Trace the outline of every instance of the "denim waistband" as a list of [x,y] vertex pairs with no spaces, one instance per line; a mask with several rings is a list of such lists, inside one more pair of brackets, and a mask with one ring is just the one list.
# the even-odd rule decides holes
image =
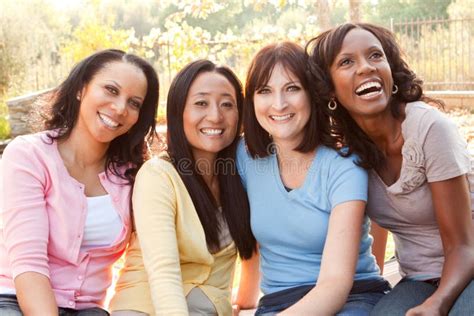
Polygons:
[[[303,285],[268,294],[262,297],[259,302],[259,306],[269,306],[278,305],[284,302],[297,302],[311,290],[315,285]],[[391,287],[388,281],[384,279],[373,279],[369,280],[362,280],[354,281],[350,294],[373,293],[385,293],[390,291]]]

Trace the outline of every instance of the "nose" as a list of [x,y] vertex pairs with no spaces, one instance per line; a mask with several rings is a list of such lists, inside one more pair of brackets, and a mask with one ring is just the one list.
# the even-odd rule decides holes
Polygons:
[[222,111],[219,105],[220,104],[214,104],[208,108],[208,111],[206,117],[208,121],[213,122],[219,122],[221,121],[223,117],[222,115]]
[[360,74],[365,74],[370,73],[375,71],[376,69],[370,62],[370,61],[364,58],[363,58],[359,61],[359,65],[357,69],[357,73]]
[[274,102],[272,103],[272,107],[277,110],[280,111],[284,109],[288,106],[288,102],[287,102],[285,94],[280,92],[276,92],[278,93],[275,93]]
[[112,108],[117,114],[122,115],[126,113],[127,107],[127,100],[118,99],[113,102],[112,103]]

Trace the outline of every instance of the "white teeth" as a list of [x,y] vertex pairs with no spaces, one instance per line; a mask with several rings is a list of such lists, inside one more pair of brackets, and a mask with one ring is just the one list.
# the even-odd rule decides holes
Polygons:
[[379,89],[381,88],[381,84],[379,82],[375,81],[371,81],[363,84],[357,88],[355,92],[358,93],[359,93],[367,89],[375,87],[375,88]]
[[363,97],[368,98],[369,98],[376,95],[380,93],[380,91],[374,91],[369,93],[368,93],[363,96]]
[[205,135],[209,135],[211,136],[215,135],[219,135],[223,133],[223,129],[217,129],[203,128],[205,129],[201,129],[201,132],[205,134]]
[[119,123],[113,120],[109,117],[100,113],[99,112],[99,116],[102,122],[106,125],[111,128],[115,128],[119,126]]
[[293,116],[293,114],[288,114],[286,115],[282,115],[280,116],[276,115],[272,115],[270,116],[273,120],[280,121],[286,120]]

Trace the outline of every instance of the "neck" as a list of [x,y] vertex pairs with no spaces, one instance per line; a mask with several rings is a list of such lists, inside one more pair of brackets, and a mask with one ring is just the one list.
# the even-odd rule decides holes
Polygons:
[[315,150],[307,153],[298,152],[293,149],[297,146],[294,144],[282,144],[274,143],[277,147],[277,156],[279,163],[281,169],[291,168],[292,171],[295,168],[302,168],[302,167],[307,169],[312,162],[314,158]]
[[98,166],[103,168],[109,143],[102,143],[95,141],[88,137],[83,137],[77,128],[73,128],[70,135],[67,139],[63,140],[58,143],[58,147],[61,155],[65,163],[69,165],[73,164],[82,168],[86,168],[92,166]]
[[383,153],[388,154],[392,152],[398,152],[400,145],[403,145],[402,131],[401,126],[403,120],[401,119],[394,118],[390,112],[386,110],[382,115],[368,119],[360,120],[356,120],[356,122],[360,127],[369,137]]

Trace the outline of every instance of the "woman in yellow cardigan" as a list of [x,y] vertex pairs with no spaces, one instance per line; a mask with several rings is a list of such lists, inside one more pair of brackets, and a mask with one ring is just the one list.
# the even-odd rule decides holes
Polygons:
[[132,236],[124,265],[110,307],[113,315],[228,315],[232,314],[231,301],[231,285],[237,252],[245,259],[250,258],[257,247],[250,228],[248,200],[235,166],[236,146],[241,126],[243,96],[240,82],[229,68],[217,66],[208,60],[199,60],[188,65],[179,72],[172,82],[167,100],[168,144],[167,151],[145,163],[137,175],[133,195],[133,206],[136,231]]

